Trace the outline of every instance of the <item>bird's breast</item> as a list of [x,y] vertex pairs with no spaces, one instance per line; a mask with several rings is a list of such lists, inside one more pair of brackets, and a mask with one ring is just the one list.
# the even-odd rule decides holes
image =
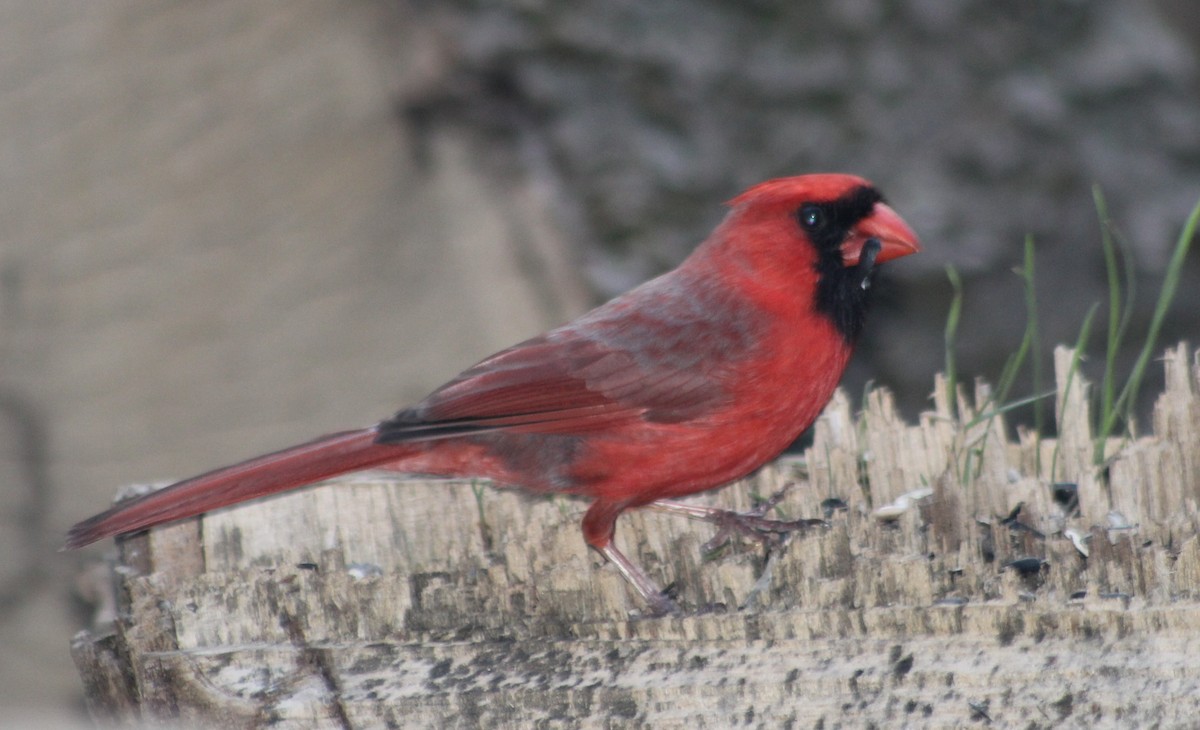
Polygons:
[[576,490],[593,496],[639,504],[663,498],[682,496],[714,488],[743,477],[777,456],[814,422],[835,390],[851,352],[832,327],[819,322],[802,333],[778,333],[764,339],[722,377],[723,402],[680,423],[636,422],[586,437],[573,457],[569,472]]

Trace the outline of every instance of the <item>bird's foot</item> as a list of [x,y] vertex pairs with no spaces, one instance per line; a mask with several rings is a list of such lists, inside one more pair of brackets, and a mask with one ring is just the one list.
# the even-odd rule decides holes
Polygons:
[[682,613],[681,609],[674,599],[667,591],[665,591],[645,596],[647,605],[646,618],[658,618],[681,615]]
[[702,545],[702,550],[706,553],[713,553],[726,546],[734,536],[757,541],[767,547],[772,547],[781,544],[786,536],[818,527],[828,527],[828,523],[822,519],[774,520],[750,513],[727,512],[715,516],[709,521],[718,526],[717,533]]
[[646,618],[655,618],[679,614],[680,609],[668,591],[661,591],[655,583],[641,568],[631,561],[610,542],[598,549],[617,569],[642,598],[647,606]]
[[766,514],[780,503],[790,487],[790,483],[766,500],[762,500],[747,512],[738,512],[724,509],[694,505],[668,500],[660,500],[649,505],[656,509],[705,521],[718,526],[716,535],[701,546],[704,553],[710,554],[726,546],[734,536],[755,540],[766,546],[774,546],[780,544],[786,536],[818,527],[828,527],[828,522],[822,519],[808,519],[782,520],[767,518]]

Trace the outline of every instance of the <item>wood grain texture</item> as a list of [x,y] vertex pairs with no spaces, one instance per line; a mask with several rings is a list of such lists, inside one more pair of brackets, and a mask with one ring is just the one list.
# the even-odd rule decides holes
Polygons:
[[[96,716],[104,718],[272,727],[730,727],[897,724],[952,727],[990,719],[1003,725],[1078,726],[1186,725],[1200,715],[1200,510],[1200,368],[1182,345],[1166,355],[1167,391],[1158,399],[1151,436],[1111,445],[1106,481],[1091,463],[1091,442],[1065,431],[1061,444],[1024,433],[1011,443],[1001,423],[964,425],[988,390],[958,396],[962,420],[952,419],[941,383],[933,410],[912,426],[899,419],[886,392],[874,391],[857,419],[840,394],[822,415],[806,458],[781,461],[746,482],[696,500],[740,509],[794,481],[779,509],[789,517],[820,516],[829,497],[845,503],[824,528],[769,547],[737,539],[707,562],[700,546],[714,534],[712,526],[646,510],[630,514],[619,525],[617,542],[664,584],[674,582],[689,616],[645,620],[619,576],[584,547],[577,528],[585,503],[562,497],[535,498],[465,483],[358,478],[208,515],[123,541],[119,583],[122,617],[106,634],[82,632],[72,644]],[[1077,376],[1056,409],[1065,429],[1086,424],[1084,384]],[[1078,508],[1054,500],[1054,481],[1077,484]],[[1086,558],[1064,534],[1066,529],[1089,535]],[[1069,352],[1060,351],[1060,391],[1064,390]],[[905,502],[891,520],[880,519],[880,509]]]

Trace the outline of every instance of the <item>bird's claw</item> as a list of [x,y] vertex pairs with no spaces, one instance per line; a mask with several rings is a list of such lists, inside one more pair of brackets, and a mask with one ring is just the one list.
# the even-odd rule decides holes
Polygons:
[[646,597],[647,610],[644,614],[644,618],[663,618],[663,617],[680,615],[682,612],[676,601],[665,592],[661,592]]
[[715,552],[725,546],[734,535],[755,540],[767,547],[780,544],[785,536],[817,527],[829,527],[827,520],[814,518],[791,520],[779,520],[769,519],[752,512],[740,513],[731,511],[714,515],[708,520],[719,527],[715,536],[701,546],[706,555]]
[[790,482],[769,498],[758,502],[752,509],[746,512],[737,512],[725,510],[717,510],[710,513],[705,519],[718,527],[716,535],[701,546],[704,554],[711,554],[724,547],[734,535],[757,541],[765,546],[772,546],[780,544],[785,536],[817,527],[828,527],[829,523],[822,519],[779,520],[766,518],[766,514],[780,503],[791,486]]

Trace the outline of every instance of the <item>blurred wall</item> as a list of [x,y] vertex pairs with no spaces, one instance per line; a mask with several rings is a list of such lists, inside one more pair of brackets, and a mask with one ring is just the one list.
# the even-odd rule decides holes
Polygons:
[[65,556],[54,553],[68,524],[106,506],[120,485],[179,477],[330,431],[377,421],[483,356],[583,310],[587,297],[544,209],[546,195],[520,170],[472,142],[459,124],[415,134],[397,115],[397,101],[421,89],[442,60],[433,28],[418,14],[397,4],[347,1],[151,3],[107,0],[93,3],[17,2],[0,11],[0,414],[0,647],[0,706],[78,706],[79,689],[66,648],[85,615],[71,613],[66,595],[77,564],[103,549]]

